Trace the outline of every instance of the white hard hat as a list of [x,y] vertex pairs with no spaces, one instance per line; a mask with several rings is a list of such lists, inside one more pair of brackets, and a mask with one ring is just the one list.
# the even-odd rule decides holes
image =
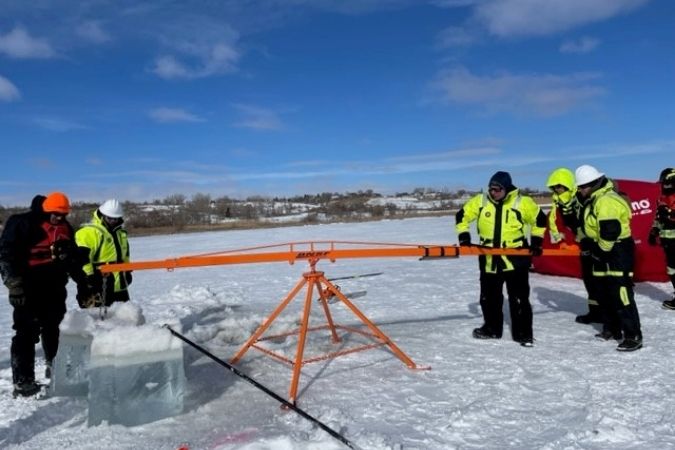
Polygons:
[[99,210],[102,215],[113,218],[122,218],[124,214],[123,209],[119,201],[115,199],[107,199],[99,208]]
[[604,173],[598,171],[595,167],[588,165],[582,165],[577,168],[575,172],[575,180],[577,186],[581,186],[590,183],[599,179],[604,176]]

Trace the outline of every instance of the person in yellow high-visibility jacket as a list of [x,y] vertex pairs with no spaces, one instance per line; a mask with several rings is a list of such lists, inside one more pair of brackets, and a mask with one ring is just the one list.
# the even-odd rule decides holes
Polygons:
[[[549,214],[549,232],[552,243],[558,243],[564,240],[564,234],[558,229],[556,221],[558,215],[560,215],[565,226],[572,231],[577,242],[584,238],[579,216],[582,206],[577,194],[574,173],[566,168],[558,168],[551,172],[547,181],[547,186],[551,192],[553,205]],[[589,255],[580,255],[580,262],[582,279],[587,292],[588,313],[575,316],[575,322],[585,324],[602,323],[602,316],[598,302],[600,294],[595,279],[592,274],[593,260]]]
[[[541,256],[546,222],[546,216],[540,208],[530,196],[521,194],[513,184],[509,173],[500,171],[494,174],[489,181],[488,192],[476,195],[467,201],[456,215],[456,231],[461,246],[471,245],[470,224],[475,221],[478,233],[480,245],[497,248],[516,248],[529,247],[533,256]],[[483,327],[473,329],[473,337],[479,339],[498,339],[502,337],[503,329],[503,287],[506,283],[511,321],[511,332],[513,340],[527,347],[533,346],[532,308],[530,303],[529,268],[532,259],[528,256],[495,256],[487,255],[479,257],[480,279],[480,304],[484,321]],[[531,235],[530,244],[527,237],[528,228]]]
[[81,226],[75,234],[76,243],[80,247],[85,247],[89,250],[88,262],[82,267],[88,279],[86,285],[79,287],[77,297],[79,305],[84,308],[104,305],[109,306],[114,302],[124,302],[129,300],[128,288],[132,281],[131,272],[114,272],[104,278],[98,269],[102,264],[130,262],[130,251],[126,229],[124,228],[123,211],[121,204],[115,199],[108,199],[93,214],[92,221]]
[[596,336],[605,340],[622,340],[616,349],[620,351],[633,351],[642,348],[642,336],[639,315],[634,296],[632,279],[635,259],[635,243],[632,237],[630,222],[632,215],[631,207],[625,199],[614,190],[614,183],[593,166],[583,165],[576,169],[575,176],[578,191],[583,200],[582,221],[583,232],[586,237],[580,241],[581,252],[589,255],[593,260],[593,275],[600,288],[599,304],[604,317],[603,330]]

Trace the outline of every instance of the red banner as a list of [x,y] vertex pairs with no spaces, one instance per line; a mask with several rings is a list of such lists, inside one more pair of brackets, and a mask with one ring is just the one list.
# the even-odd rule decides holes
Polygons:
[[[660,187],[659,183],[630,180],[614,180],[622,194],[626,194],[631,201],[632,215],[631,225],[633,238],[636,244],[635,281],[656,281],[661,282],[668,281],[663,250],[660,246],[650,246],[647,241],[647,237],[652,225],[660,192]],[[540,257],[533,260],[534,271],[540,273],[575,277],[580,278],[580,264],[578,258],[562,257]],[[561,218],[558,214],[558,229],[564,232],[566,242],[570,243],[574,242],[574,236],[562,223]],[[557,248],[558,244],[551,244],[548,229],[545,236],[544,248]]]

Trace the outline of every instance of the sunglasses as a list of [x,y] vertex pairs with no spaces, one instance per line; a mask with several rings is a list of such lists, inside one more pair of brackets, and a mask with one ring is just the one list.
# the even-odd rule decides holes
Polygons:
[[490,192],[501,192],[505,189],[503,187],[497,186],[490,186],[488,190]]
[[66,216],[66,214],[58,213],[50,213],[52,217],[56,218],[57,219],[64,219]]
[[578,186],[578,189],[586,189],[592,187],[595,183],[595,181],[592,182],[584,184]]

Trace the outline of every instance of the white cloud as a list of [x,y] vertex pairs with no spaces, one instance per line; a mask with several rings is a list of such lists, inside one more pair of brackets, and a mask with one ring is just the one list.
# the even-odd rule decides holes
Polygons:
[[86,127],[78,123],[57,118],[39,117],[32,120],[39,126],[50,131],[60,132],[64,132],[81,129],[85,129]]
[[148,112],[149,117],[159,123],[191,122],[201,122],[205,120],[181,108],[177,108],[159,107]]
[[254,106],[238,104],[233,105],[238,111],[242,117],[238,121],[234,123],[235,127],[250,128],[258,130],[265,130],[269,131],[274,130],[280,130],[284,128],[283,124],[277,113],[269,109]]
[[192,58],[193,64],[191,65],[186,62],[181,62],[171,55],[162,56],[157,58],[151,71],[161,78],[172,80],[177,79],[193,79],[225,74],[234,72],[238,70],[237,63],[240,56],[239,52],[233,47],[227,44],[221,43],[214,45],[208,49],[204,49],[199,54]]
[[474,16],[492,35],[503,37],[538,35],[546,35],[574,28],[574,27],[608,19],[617,15],[628,12],[645,4],[648,0],[552,0],[545,1],[539,0],[489,0],[480,3],[475,7]]
[[17,26],[11,31],[4,35],[0,35],[0,53],[3,53],[10,57],[20,59],[47,59],[57,57],[56,53],[47,40],[32,37],[23,27]]
[[566,40],[561,44],[560,48],[560,52],[565,53],[576,53],[583,54],[588,53],[592,51],[597,48],[600,43],[601,42],[597,39],[591,37],[585,36],[577,40]]
[[4,77],[0,75],[0,101],[4,101],[8,102],[20,99],[21,95],[18,89],[11,81]]
[[238,32],[228,26],[203,17],[186,17],[157,31],[157,37],[166,49],[161,56],[156,58],[151,71],[161,78],[172,80],[183,79],[194,79],[220,75],[236,72],[241,55],[237,47],[239,36]]
[[474,105],[488,112],[512,112],[522,114],[531,114],[543,116],[551,116],[563,114],[604,94],[605,89],[593,83],[599,78],[599,74],[580,73],[568,75],[517,75],[506,73],[483,77],[470,73],[465,67],[441,72],[432,85],[435,90],[441,92],[446,102]]
[[76,30],[76,34],[87,41],[92,43],[99,44],[105,43],[111,41],[111,37],[101,26],[100,22],[96,21],[86,21],[77,26]]

